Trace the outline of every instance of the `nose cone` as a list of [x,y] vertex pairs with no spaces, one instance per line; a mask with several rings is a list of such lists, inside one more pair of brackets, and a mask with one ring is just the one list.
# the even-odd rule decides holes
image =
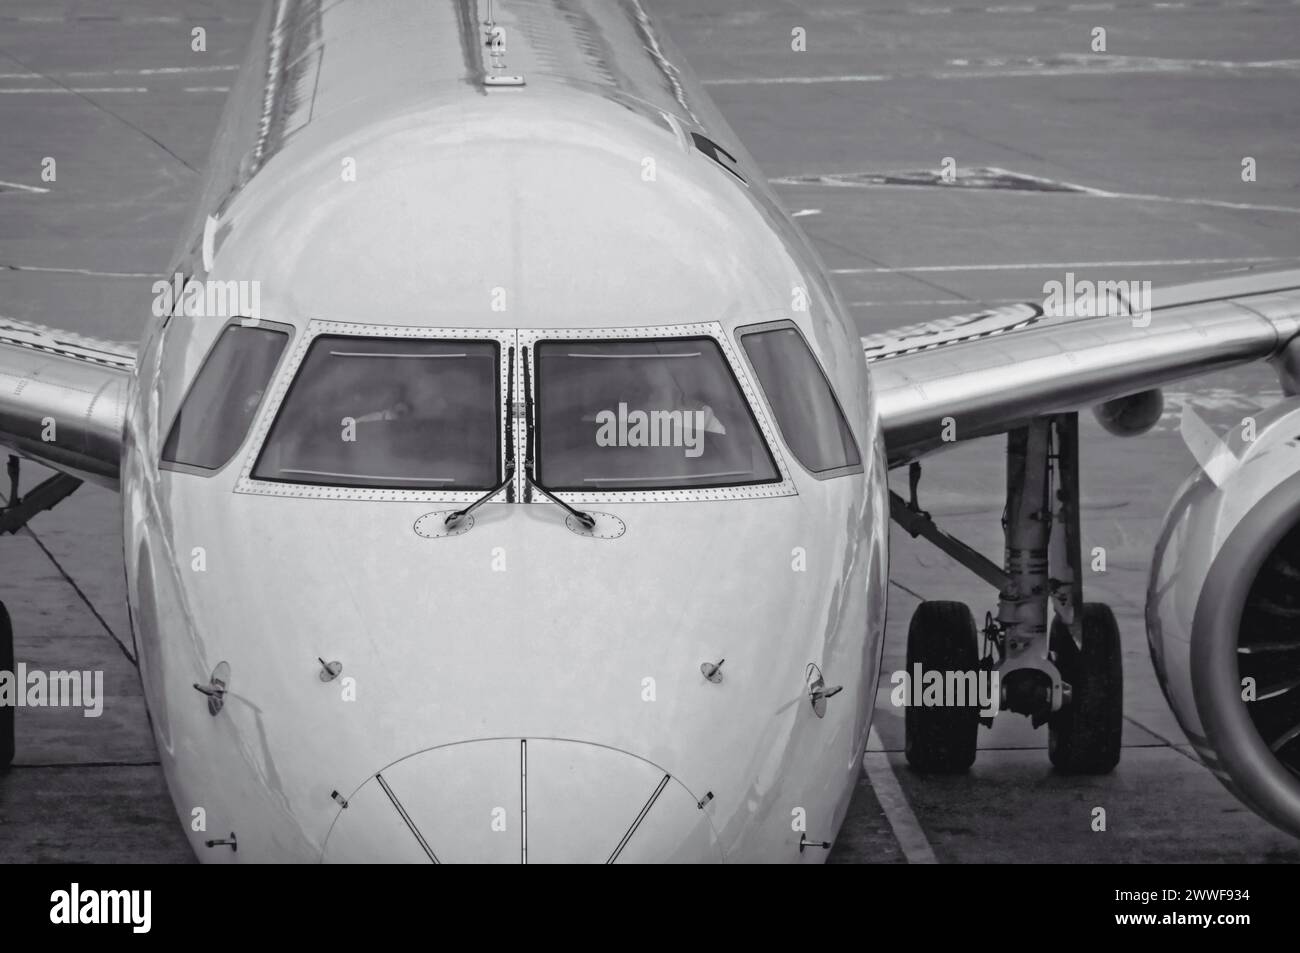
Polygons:
[[675,779],[653,763],[613,748],[566,740],[512,738],[459,743],[419,752],[392,764],[364,782],[340,810],[324,846],[323,861],[337,863],[502,863],[717,862],[723,857],[705,808]]

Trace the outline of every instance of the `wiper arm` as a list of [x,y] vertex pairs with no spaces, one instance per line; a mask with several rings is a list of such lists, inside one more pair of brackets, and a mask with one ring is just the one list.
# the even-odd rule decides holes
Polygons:
[[508,359],[509,377],[506,426],[506,458],[503,478],[499,483],[468,506],[448,514],[444,521],[444,525],[449,527],[460,522],[507,487],[514,478],[517,466],[514,439],[514,347],[508,349]]
[[577,520],[581,525],[589,531],[593,530],[596,524],[595,518],[587,512],[579,510],[567,503],[538,481],[526,469],[525,477],[529,484],[547,498],[558,505]]
[[535,478],[535,435],[536,431],[530,372],[529,350],[526,346],[522,351],[524,382],[524,392],[526,427],[526,451],[524,475],[529,485],[536,489],[545,497],[558,505],[577,520],[586,530],[592,531],[596,524],[595,518],[588,513],[577,509],[561,499],[553,492]]
[[509,460],[505,465],[505,474],[503,478],[498,484],[465,508],[449,513],[445,519],[444,525],[449,527],[469,516],[478,508],[492,499],[513,480],[516,467],[514,460]]

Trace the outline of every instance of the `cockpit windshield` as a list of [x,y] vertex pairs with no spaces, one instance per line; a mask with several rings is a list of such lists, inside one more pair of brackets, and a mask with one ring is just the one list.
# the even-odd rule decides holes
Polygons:
[[680,489],[735,486],[781,481],[781,477],[738,382],[715,339],[707,337],[682,337],[656,340],[597,340],[541,341],[536,345],[537,453],[538,479],[551,489],[581,491]]
[[490,340],[442,340],[321,335],[315,338],[281,407],[252,474],[256,480],[353,487],[434,490],[482,490],[497,484],[500,471],[500,388],[498,343]]

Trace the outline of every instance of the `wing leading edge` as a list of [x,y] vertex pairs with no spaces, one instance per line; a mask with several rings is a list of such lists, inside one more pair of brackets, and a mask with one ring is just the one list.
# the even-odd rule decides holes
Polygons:
[[1300,270],[1289,270],[1174,286],[1153,292],[1149,319],[1121,313],[1103,317],[1062,317],[1046,315],[1041,305],[1024,304],[863,337],[863,346],[875,383],[890,466],[902,465],[952,443],[943,439],[949,417],[958,441],[1004,432],[1040,416],[1074,410],[1243,363],[1285,356],[1293,376],[1300,357]]
[[135,347],[87,338],[0,317],[0,445],[79,479],[85,479],[117,489],[128,387],[136,362]]

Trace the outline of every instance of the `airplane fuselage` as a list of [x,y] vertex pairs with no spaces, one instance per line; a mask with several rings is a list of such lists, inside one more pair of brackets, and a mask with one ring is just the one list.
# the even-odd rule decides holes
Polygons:
[[[483,4],[346,1],[335,4],[270,4],[224,118],[195,218],[184,234],[172,269],[197,282],[255,282],[261,314],[173,314],[151,321],[132,390],[121,478],[129,600],[144,687],[169,790],[200,861],[822,860],[846,813],[870,727],[885,623],[888,517],[883,446],[861,345],[812,248],[782,211],[756,166],[638,3],[500,3],[488,28]],[[498,355],[506,431],[523,448],[523,361],[546,342],[691,341],[719,350],[771,455],[771,480],[685,488],[559,492],[570,505],[599,514],[598,533],[582,533],[516,471],[507,489],[460,524],[444,518],[481,493],[265,478],[258,462],[308,356],[321,339],[489,343]],[[215,343],[230,325],[270,328],[286,341],[235,451],[213,468],[162,463],[169,433]],[[860,465],[818,474],[797,457],[743,340],[747,329],[795,328],[817,360],[860,451]],[[817,700],[817,678],[842,692]]]

